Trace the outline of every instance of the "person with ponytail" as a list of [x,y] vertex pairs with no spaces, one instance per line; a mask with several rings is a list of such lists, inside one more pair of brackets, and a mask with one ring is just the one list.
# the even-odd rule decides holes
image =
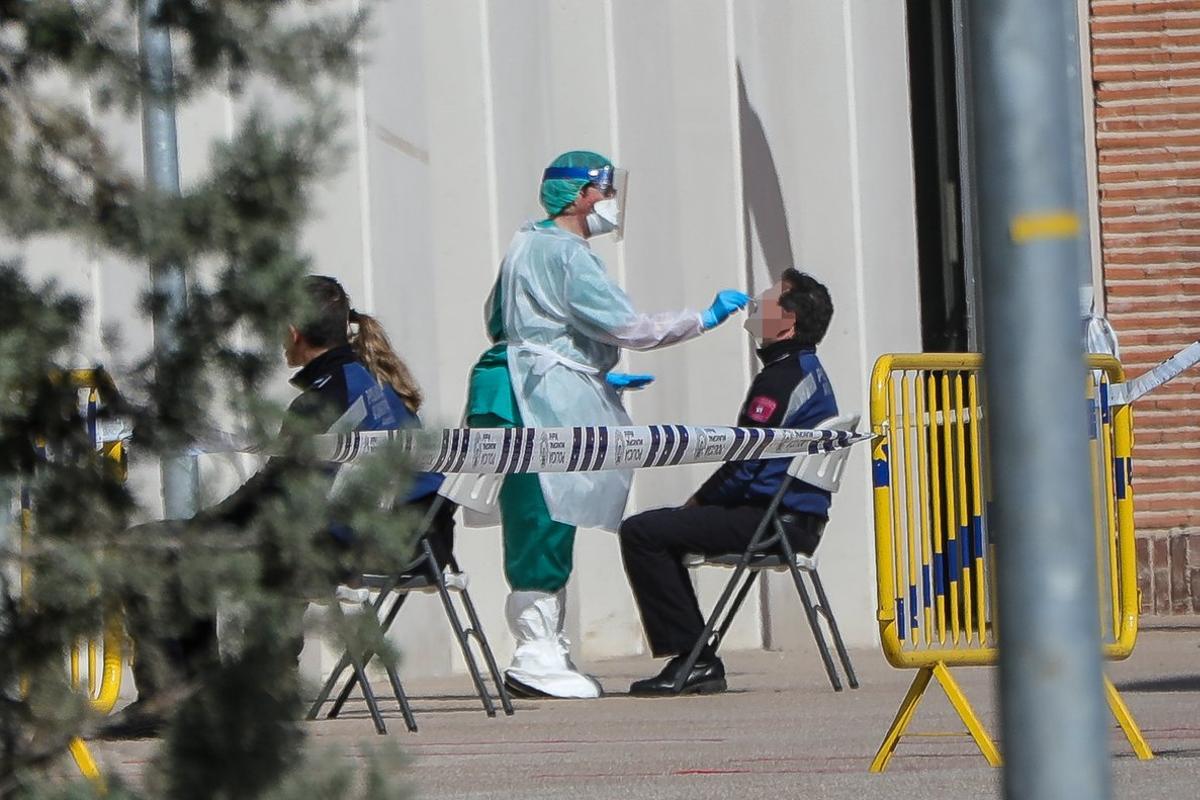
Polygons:
[[[312,274],[305,278],[306,307],[289,327],[283,344],[287,366],[298,369],[289,382],[302,393],[292,401],[280,429],[281,439],[315,431],[330,432],[389,430],[420,426],[418,414],[423,396],[407,365],[394,350],[382,325],[373,317],[352,308],[349,297],[336,278]],[[285,467],[281,459],[271,459],[263,470],[215,508],[202,514],[215,515],[224,522],[244,522],[256,509],[265,494],[273,492],[274,466]],[[402,503],[431,504],[444,478],[438,473],[416,473]],[[450,554],[437,536],[434,549],[440,560],[448,559]]]
[[380,382],[391,386],[411,414],[416,415],[423,400],[423,396],[406,364],[393,350],[384,328],[374,317],[350,308],[348,312],[351,333],[349,340],[359,360]]
[[[304,279],[305,304],[288,328],[283,347],[287,365],[298,369],[289,382],[301,392],[288,407],[279,436],[284,439],[315,433],[397,429],[418,426],[422,394],[405,362],[395,353],[381,324],[371,316],[354,310],[344,289],[333,277],[310,275]],[[126,602],[128,628],[140,651],[133,668],[139,698],[104,729],[111,738],[134,738],[156,734],[164,727],[164,690],[195,679],[218,658],[215,618],[190,613],[184,634],[166,638],[154,625],[154,610],[147,598],[129,597]],[[282,493],[285,476],[313,467],[275,456],[228,498],[187,520],[152,523],[163,537],[223,528],[246,528],[265,501]],[[444,502],[425,533],[440,567],[453,566],[454,503]],[[444,477],[436,473],[415,473],[406,496],[397,500],[424,518],[435,499]],[[317,535],[316,543],[343,554],[356,546],[353,529],[337,520],[315,530],[298,527],[297,535]],[[263,542],[263,585],[286,586],[295,579],[289,566],[278,563],[277,546]],[[291,650],[297,658],[303,645],[300,606],[294,624],[280,631],[281,651]],[[183,587],[176,587],[178,614],[187,614]],[[317,465],[333,486],[337,465]],[[330,590],[338,579],[330,569]]]

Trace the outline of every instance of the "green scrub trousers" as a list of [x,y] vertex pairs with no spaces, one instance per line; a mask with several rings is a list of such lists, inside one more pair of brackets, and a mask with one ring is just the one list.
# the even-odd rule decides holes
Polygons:
[[[505,576],[513,591],[540,591],[555,593],[565,586],[572,570],[575,527],[554,521],[550,516],[537,474],[514,474],[506,476],[499,497],[503,535]],[[479,428],[523,427],[508,368],[506,345],[498,345],[485,352],[472,371],[469,384],[468,411],[468,426]]]

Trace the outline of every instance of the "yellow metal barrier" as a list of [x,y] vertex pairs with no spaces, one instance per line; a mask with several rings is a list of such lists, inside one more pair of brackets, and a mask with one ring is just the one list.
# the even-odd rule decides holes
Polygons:
[[[883,772],[909,725],[931,680],[936,679],[986,760],[995,767],[1001,756],[951,673],[950,667],[990,665],[997,661],[994,552],[987,521],[988,479],[986,393],[982,380],[982,357],[977,354],[894,354],[881,357],[874,367],[871,387],[872,467],[878,584],[877,612],[884,654],[892,666],[919,670],[871,766],[871,772]],[[1104,656],[1121,660],[1131,653],[1137,636],[1138,603],[1131,478],[1132,412],[1130,406],[1110,407],[1107,387],[1124,379],[1120,363],[1108,356],[1090,356],[1086,392],[1091,410],[1091,460]],[[1139,759],[1153,755],[1112,683],[1105,678],[1107,701]]]
[[[78,689],[86,692],[93,709],[102,714],[108,714],[118,701],[123,674],[125,633],[121,614],[115,609],[106,613],[104,631],[99,639],[89,639],[71,646],[69,657],[71,684]],[[127,470],[126,453],[122,442],[103,442],[99,427],[99,412],[102,394],[113,391],[113,385],[106,373],[96,370],[75,370],[68,373],[69,380],[79,390],[81,398],[81,414],[99,453],[116,469],[121,480],[125,479]],[[69,751],[81,773],[103,790],[103,778],[85,743],[76,737],[69,744]],[[29,493],[23,490],[21,498],[21,520],[22,542],[27,542],[34,531],[33,507]],[[31,577],[27,569],[22,570],[22,583],[27,584]],[[83,666],[86,652],[86,688]]]

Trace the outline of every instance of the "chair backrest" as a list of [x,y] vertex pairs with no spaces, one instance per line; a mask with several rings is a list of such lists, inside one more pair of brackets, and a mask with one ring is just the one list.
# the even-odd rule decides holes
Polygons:
[[[844,447],[827,453],[803,454],[795,457],[789,466],[788,473],[800,481],[835,494],[839,489],[851,448]],[[845,414],[826,419],[817,425],[815,429],[824,430],[855,431],[860,420],[860,414]]]

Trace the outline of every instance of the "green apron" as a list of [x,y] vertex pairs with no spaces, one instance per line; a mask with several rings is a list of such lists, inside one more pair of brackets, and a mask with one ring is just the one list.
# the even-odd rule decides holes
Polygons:
[[[564,587],[572,570],[575,527],[554,521],[549,514],[537,474],[512,474],[505,478],[499,497],[503,535],[505,576],[512,590],[556,592]],[[509,372],[506,344],[497,344],[484,353],[474,367],[470,376],[467,409],[468,427],[489,428],[523,427]],[[491,317],[488,322],[488,333],[493,342],[501,342],[505,339],[500,313],[502,306],[497,283]]]

